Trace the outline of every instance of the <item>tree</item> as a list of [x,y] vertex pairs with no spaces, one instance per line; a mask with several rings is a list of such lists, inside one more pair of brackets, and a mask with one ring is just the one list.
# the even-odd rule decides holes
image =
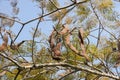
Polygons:
[[[120,56],[119,25],[120,27],[119,20],[119,12],[115,8],[117,7],[116,3],[120,3],[119,1],[113,0],[67,0],[63,1],[59,0],[31,0],[38,5],[37,6],[40,11],[38,17],[25,21],[27,22],[22,22],[17,16],[20,10],[18,5],[20,1],[16,0],[10,0],[8,1],[11,5],[13,13],[13,17],[6,13],[0,13],[0,35],[1,39],[0,44],[1,42],[0,49],[0,76],[1,80],[74,80],[72,79],[79,80],[119,80],[120,78],[119,72]],[[47,24],[49,20],[53,24],[47,26],[52,28],[49,35],[45,33],[42,28],[46,22]],[[16,24],[20,24],[20,27],[17,31],[12,28],[17,27]],[[34,22],[34,26],[30,27],[26,26]],[[30,37],[30,39],[27,38]]]

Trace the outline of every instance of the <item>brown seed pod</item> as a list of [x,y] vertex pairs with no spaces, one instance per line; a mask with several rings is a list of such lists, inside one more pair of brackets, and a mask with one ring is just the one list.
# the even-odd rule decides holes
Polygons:
[[118,39],[117,42],[118,52],[120,52],[120,39]]
[[3,36],[3,40],[7,45],[8,41],[8,34],[5,32]]
[[1,46],[0,47],[0,52],[1,52],[5,51],[7,47],[7,43],[3,42]]
[[58,43],[57,44],[52,50],[53,51],[55,56],[61,56],[61,50],[60,52],[61,42],[60,42]]
[[82,28],[81,28],[78,33],[78,36],[80,40],[81,44],[84,44],[83,38],[83,34],[84,32]]
[[76,53],[80,53],[79,52],[70,42],[70,34],[68,34],[65,38],[65,42],[72,51]]
[[82,28],[81,27],[78,33],[79,41],[80,41],[80,45],[82,50],[80,54],[82,56],[86,58],[86,60],[90,61],[89,60],[89,59],[86,53],[86,51],[83,39],[83,34],[84,32]]
[[1,46],[0,47],[0,52],[5,51],[7,49],[8,39],[8,34],[5,32],[3,36],[3,42]]
[[49,41],[48,39],[50,46],[50,48],[53,48],[55,46],[54,41],[55,43],[54,37],[55,31],[53,31],[49,37]]
[[66,26],[63,25],[63,27],[62,31],[60,33],[61,35],[67,33],[69,30],[68,25],[64,25]]
[[[62,59],[60,58],[61,54],[60,48],[62,43],[60,42],[62,41],[57,42],[55,35],[57,33],[54,29],[50,36],[48,41],[49,41],[50,46],[51,50],[51,54],[53,51],[54,55],[51,55],[53,59],[58,60]],[[56,42],[56,46],[55,44]]]

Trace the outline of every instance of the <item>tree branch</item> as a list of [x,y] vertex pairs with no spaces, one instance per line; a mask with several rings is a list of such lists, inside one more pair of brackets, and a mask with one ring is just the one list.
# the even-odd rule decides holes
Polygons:
[[52,63],[38,64],[34,64],[36,65],[31,64],[27,66],[21,66],[22,68],[27,69],[39,69],[45,67],[53,67],[60,66],[65,67],[69,67],[73,69],[83,71],[88,72],[93,74],[102,76],[107,77],[114,79],[119,80],[119,77],[115,75],[110,74],[103,72],[101,72],[87,68],[80,66],[73,65],[66,63],[61,62],[59,63]]
[[0,18],[4,18],[9,20],[14,21],[18,23],[23,24],[23,23],[19,21],[12,18],[0,15]]
[[[48,13],[41,16],[28,21],[23,24],[27,24],[31,22],[39,19],[49,15],[54,13],[60,10],[71,7],[75,5],[77,5],[75,4],[77,3],[72,3],[74,4],[71,4],[67,6],[59,8],[53,11]],[[86,1],[78,2],[77,4],[82,4],[83,3],[87,2],[89,0],[84,0]]]
[[20,67],[19,63],[10,57],[5,55],[5,54],[0,53],[0,57],[1,56],[9,60],[15,64],[16,66]]

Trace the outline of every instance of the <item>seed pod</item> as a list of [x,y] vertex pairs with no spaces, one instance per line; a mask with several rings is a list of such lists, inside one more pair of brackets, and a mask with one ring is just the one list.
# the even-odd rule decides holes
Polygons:
[[78,33],[79,40],[80,42],[81,50],[82,50],[80,54],[81,54],[81,56],[85,57],[87,61],[88,60],[89,62],[89,59],[86,53],[85,45],[83,39],[83,34],[84,32],[82,28],[81,27]]
[[[51,51],[51,55],[53,59],[57,60],[61,60],[60,55],[61,57],[61,53],[60,48],[62,44],[60,39],[58,42],[55,37],[56,32],[57,33],[54,29],[50,36],[48,41],[49,41],[50,46],[51,50],[50,53]],[[55,55],[52,55],[52,51],[54,54]],[[56,42],[56,46],[55,44]]]
[[60,34],[64,34],[68,32],[69,30],[68,25],[63,25],[63,27],[64,27],[60,33]]
[[118,52],[120,52],[120,39],[118,39],[117,42]]
[[2,52],[6,50],[7,48],[7,43],[3,42],[1,46],[0,47],[0,52]]
[[51,49],[52,48],[55,46],[54,43],[55,42],[54,38],[53,34],[54,36],[55,31],[53,31],[49,37],[49,41],[48,39]]
[[55,56],[61,56],[61,50],[60,52],[61,42],[60,42],[58,43],[57,44],[52,50],[53,51]]
[[65,42],[72,51],[76,53],[80,53],[79,52],[70,42],[70,34],[68,34],[65,38]]
[[6,33],[5,32],[3,36],[3,40],[7,45],[8,41],[8,34]]

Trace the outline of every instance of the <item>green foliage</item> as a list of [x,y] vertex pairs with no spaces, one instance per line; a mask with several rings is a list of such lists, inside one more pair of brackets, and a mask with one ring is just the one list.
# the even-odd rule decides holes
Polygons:
[[46,9],[49,11],[52,11],[58,8],[56,7],[59,7],[59,4],[57,0],[50,0],[52,1],[48,1],[46,5]]
[[101,10],[105,9],[110,8],[114,5],[113,4],[112,0],[104,0],[106,1],[102,0],[100,1],[98,0],[96,2],[98,6],[97,7]]
[[76,10],[77,14],[77,15],[84,16],[84,15],[87,16],[88,15],[90,11],[89,7],[85,7],[87,6],[83,4],[84,5],[80,4],[82,5],[77,6],[77,12]]
[[[4,73],[3,79],[4,77],[8,80],[14,80],[15,77],[18,71],[18,67],[22,71],[17,75],[17,80],[21,80],[25,78],[24,80],[48,80],[52,79],[56,80],[60,78],[57,77],[64,77],[63,80],[74,80],[80,78],[80,79],[91,80],[109,80],[111,79],[103,76],[99,76],[98,74],[91,73],[84,70],[79,70],[67,76],[64,75],[55,77],[59,71],[63,70],[66,71],[64,72],[77,70],[77,69],[65,66],[62,67],[61,65],[57,66],[54,66],[50,67],[50,66],[38,68],[36,70],[36,66],[31,66],[34,68],[26,69],[23,68],[23,70],[16,64],[15,63],[17,62],[21,65],[26,67],[30,67],[32,63],[33,64],[34,64],[65,63],[74,66],[83,67],[87,69],[87,68],[91,70],[97,71],[101,73],[103,72],[108,73],[114,72],[114,66],[119,57],[118,55],[119,53],[117,43],[117,38],[120,34],[119,31],[120,21],[118,17],[118,14],[114,9],[115,4],[114,4],[113,0],[91,0],[84,3],[79,3],[78,0],[77,0],[77,4],[72,2],[74,0],[66,0],[65,2],[61,0],[32,0],[37,2],[40,10],[40,14],[42,14],[42,16],[35,18],[31,20],[26,23],[21,22],[21,20],[18,20],[14,18],[19,12],[20,11],[16,12],[19,8],[16,6],[10,5],[13,7],[14,11],[14,17],[9,17],[8,15],[0,13],[0,35],[1,33],[0,39],[2,42],[5,41],[1,38],[5,36],[3,36],[3,33],[7,33],[10,32],[11,36],[9,34],[9,41],[7,44],[7,49],[4,51],[0,50],[0,54],[4,54],[0,56],[0,73],[5,70],[7,71],[5,75]],[[40,28],[35,28],[36,26],[33,27],[29,29],[30,34],[26,34],[24,31],[25,35],[31,36],[29,41],[27,38],[21,40],[25,40],[25,43],[23,44],[16,50],[11,49],[10,44],[12,40],[15,45],[18,39],[19,42],[23,28],[28,24],[33,21],[40,19],[40,17],[43,17],[42,24],[39,24]],[[49,19],[50,21],[50,26],[48,23],[47,25],[49,28],[54,25],[54,28],[56,32],[54,38],[61,38],[61,44],[60,49],[61,53],[60,57],[63,59],[59,60],[55,60],[51,55],[56,56],[54,50],[55,50],[54,46],[55,46],[60,42],[54,39],[53,43],[52,50],[50,44],[49,39],[50,34],[45,35],[42,31],[46,26],[43,25],[46,24]],[[65,38],[69,33],[70,35],[70,42],[69,44],[73,45],[75,49],[76,49],[80,52],[78,53],[77,53],[68,46],[67,42],[65,42]],[[14,30],[12,26],[14,26],[15,22],[17,22],[22,25],[21,31],[17,31],[13,37]],[[64,28],[63,24],[67,24],[70,30],[69,32],[69,30],[64,34],[60,33]],[[78,36],[78,32],[80,28],[83,28],[84,32],[82,38],[79,38]],[[86,53],[88,56],[90,60],[88,62],[83,55],[79,55],[79,53],[83,53],[82,54]],[[83,46],[85,47],[85,51],[82,50]],[[75,30],[71,32],[70,31],[74,28],[75,28]],[[1,47],[3,43],[2,44],[1,42],[0,49],[2,49],[2,47]],[[117,50],[113,50],[114,47]],[[82,39],[83,39],[84,44],[83,42],[82,44]],[[46,31],[47,33],[47,28]],[[68,74],[70,73],[65,73]]]
[[74,79],[74,75],[72,75],[65,77],[64,80],[73,80]]
[[[12,72],[14,73],[12,74],[9,72],[6,73],[6,75],[8,78],[9,79],[14,80],[14,78],[16,75],[18,71],[19,70],[14,69]],[[21,80],[22,79],[22,75],[18,75],[17,80]]]

